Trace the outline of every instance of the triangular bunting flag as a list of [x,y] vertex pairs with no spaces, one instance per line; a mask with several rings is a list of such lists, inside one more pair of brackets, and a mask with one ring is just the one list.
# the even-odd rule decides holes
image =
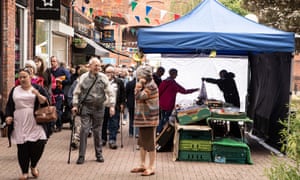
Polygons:
[[130,18],[130,15],[129,14],[125,14],[125,16],[127,20],[128,22]]
[[140,17],[139,16],[135,16],[136,19],[139,23],[140,21]]
[[180,15],[176,14],[174,14],[174,19],[176,20],[180,18]]
[[166,10],[161,10],[160,13],[160,20],[162,20],[163,19],[167,12]]
[[121,13],[117,13],[118,18],[119,17],[123,17]]
[[146,6],[146,15],[147,17],[150,12],[152,8],[151,6]]
[[136,7],[137,5],[137,2],[133,1],[131,2],[132,10],[133,12]]
[[109,10],[107,13],[108,18],[109,17],[113,16],[112,15],[112,14]]
[[83,15],[85,12],[86,7],[82,6],[82,10],[81,8]]
[[133,28],[130,29],[130,30],[133,36],[134,36],[136,30]]
[[102,16],[102,11],[101,10],[97,10],[97,16]]
[[90,15],[94,14],[93,13],[93,8],[89,8]]
[[150,24],[150,19],[147,17],[145,17],[145,21],[149,24]]
[[161,24],[160,23],[159,19],[155,19],[155,21],[157,24]]

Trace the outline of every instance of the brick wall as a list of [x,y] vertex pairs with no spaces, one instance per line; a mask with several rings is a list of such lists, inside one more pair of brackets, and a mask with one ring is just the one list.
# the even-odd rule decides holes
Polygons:
[[2,57],[2,64],[1,75],[2,77],[1,88],[3,96],[3,99],[1,103],[1,108],[5,107],[6,102],[7,100],[8,94],[13,86],[15,81],[14,82],[15,62],[15,12],[16,8],[15,4],[15,0],[4,0],[6,1],[1,1],[2,21],[2,25],[1,29],[2,33]]

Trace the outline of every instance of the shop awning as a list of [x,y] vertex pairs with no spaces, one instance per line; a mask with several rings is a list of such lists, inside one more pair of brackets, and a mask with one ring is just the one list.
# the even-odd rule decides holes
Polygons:
[[83,39],[88,43],[87,47],[82,49],[78,48],[74,48],[74,52],[77,53],[81,53],[90,55],[94,55],[104,57],[109,57],[109,51],[99,45],[93,40],[83,36],[77,33],[75,33],[76,36]]

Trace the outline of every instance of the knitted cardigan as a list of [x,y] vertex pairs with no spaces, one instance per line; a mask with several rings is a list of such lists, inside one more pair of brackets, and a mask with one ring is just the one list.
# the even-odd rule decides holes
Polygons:
[[154,127],[158,125],[159,119],[159,97],[158,90],[157,86],[153,80],[150,81],[150,82],[146,84],[144,88],[140,90],[137,90],[137,87],[138,89],[140,85],[138,82],[136,85],[136,90],[135,96],[136,104],[135,108],[134,125],[136,127]]

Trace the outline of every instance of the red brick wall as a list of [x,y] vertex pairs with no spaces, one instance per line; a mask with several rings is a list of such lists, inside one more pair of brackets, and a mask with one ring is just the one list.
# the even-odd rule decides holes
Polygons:
[[16,7],[15,0],[7,0],[3,1],[3,0],[1,2],[1,9],[3,14],[1,18],[2,18],[2,25],[1,29],[2,33],[2,57],[2,68],[1,70],[2,82],[0,82],[3,96],[3,99],[1,103],[1,108],[3,109],[7,100],[8,94],[10,90],[13,86],[15,81],[14,82],[15,62],[15,13]]

